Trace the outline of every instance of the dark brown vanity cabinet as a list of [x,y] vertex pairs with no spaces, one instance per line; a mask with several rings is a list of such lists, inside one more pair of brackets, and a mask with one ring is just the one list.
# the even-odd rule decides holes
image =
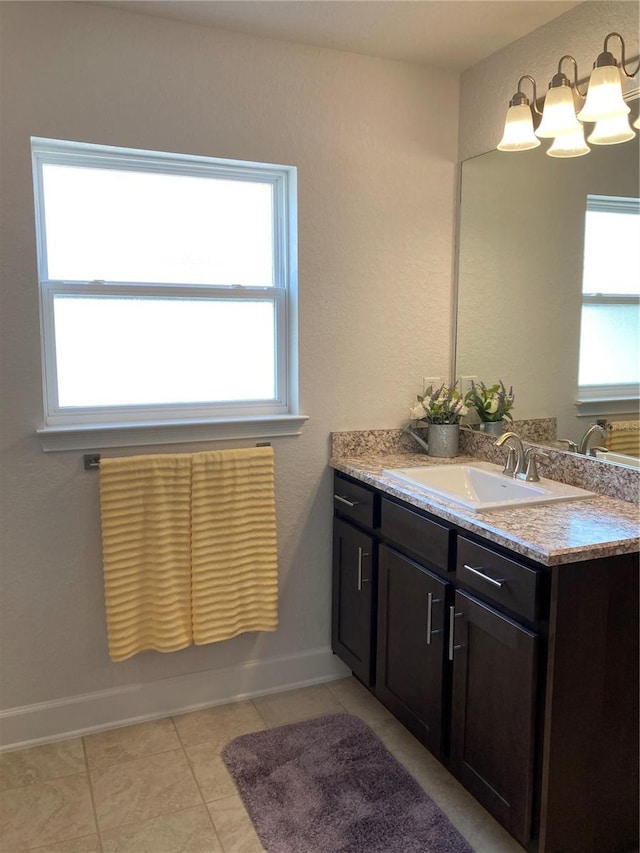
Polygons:
[[380,541],[377,634],[376,695],[413,734],[439,758],[443,757],[446,747],[446,720],[450,688],[449,669],[445,656],[448,606],[453,594],[447,575],[453,567],[454,533],[452,528],[408,507],[381,496],[379,537]]
[[334,495],[335,516],[333,532],[332,625],[332,649],[350,667],[352,671],[366,686],[371,687],[374,682],[375,660],[375,618],[377,602],[377,542],[368,531],[373,528],[377,512],[378,498],[370,491],[348,481],[336,477]]
[[450,612],[449,656],[453,662],[451,720],[450,769],[467,788],[523,845],[531,837],[534,785],[534,772],[539,676],[539,633],[525,624],[534,625],[540,609],[539,597],[542,586],[542,573],[459,535],[457,545],[457,591]]
[[538,650],[538,635],[464,593],[456,592],[452,615],[451,645],[453,661],[453,681],[451,715],[450,769],[472,794],[521,843],[526,844],[530,838],[533,797]]
[[334,534],[333,649],[377,697],[415,734],[526,849],[536,853],[620,853],[638,848],[639,661],[638,652],[639,571],[637,553],[544,567],[400,501],[336,474]]
[[443,718],[445,703],[445,617],[450,585],[422,566],[382,544],[379,554],[379,596],[378,615],[376,695],[413,734],[439,758],[443,755]]

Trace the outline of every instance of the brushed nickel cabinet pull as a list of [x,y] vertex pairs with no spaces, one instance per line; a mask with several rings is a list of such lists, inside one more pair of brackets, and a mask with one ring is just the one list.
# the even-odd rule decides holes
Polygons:
[[462,648],[462,644],[454,645],[454,628],[455,618],[461,617],[464,614],[455,612],[455,606],[450,606],[449,610],[450,614],[449,635],[449,660],[453,662],[454,656],[454,651],[458,649]]
[[363,568],[362,564],[363,558],[369,557],[371,554],[364,552],[361,546],[358,546],[358,555],[357,578],[357,590],[358,592],[362,591],[362,584],[368,582],[368,578],[363,578]]
[[464,568],[487,582],[492,585],[498,588],[502,588],[506,583],[506,579],[496,580],[483,573],[483,572],[466,564],[462,564]]
[[352,508],[358,505],[358,502],[353,502],[342,496],[334,494],[334,499]]
[[432,610],[433,604],[439,603],[442,600],[438,598],[433,598],[433,594],[429,592],[427,595],[427,626],[426,630],[427,638],[427,645],[431,645],[432,636],[441,633],[440,630],[432,630]]

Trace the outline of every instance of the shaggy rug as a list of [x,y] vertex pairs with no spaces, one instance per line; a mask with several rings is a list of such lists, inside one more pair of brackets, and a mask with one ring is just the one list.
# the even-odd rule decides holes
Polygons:
[[399,764],[369,727],[358,718],[348,714],[334,714],[237,737],[224,747],[222,754],[267,853],[472,853],[472,849],[408,772]]

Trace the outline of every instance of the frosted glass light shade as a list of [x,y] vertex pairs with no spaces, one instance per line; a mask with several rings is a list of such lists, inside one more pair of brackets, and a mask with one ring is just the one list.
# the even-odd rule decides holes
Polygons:
[[633,123],[633,127],[637,129],[640,129],[640,114]]
[[581,126],[576,116],[573,91],[569,86],[558,86],[549,89],[546,95],[541,123],[535,132],[539,138],[552,138],[562,134],[576,133]]
[[597,121],[591,133],[588,138],[588,142],[592,144],[603,145],[607,145],[616,144],[631,140],[636,135],[629,123],[627,114],[602,119]]
[[585,105],[578,114],[578,119],[583,122],[595,122],[605,118],[611,118],[615,116],[628,114],[630,109],[623,99],[619,67],[614,64],[595,68],[591,75]]
[[578,122],[578,129],[574,132],[562,134],[557,136],[550,147],[546,152],[548,156],[559,158],[567,158],[583,156],[589,153],[591,148],[585,143],[583,127]]
[[497,148],[502,151],[522,151],[538,147],[541,143],[534,133],[532,112],[530,106],[526,104],[519,104],[514,106],[510,106],[507,112],[503,136]]

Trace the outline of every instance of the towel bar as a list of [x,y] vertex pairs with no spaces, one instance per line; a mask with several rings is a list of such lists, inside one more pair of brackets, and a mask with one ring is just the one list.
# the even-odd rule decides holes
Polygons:
[[[99,470],[101,455],[98,453],[93,453],[91,454],[86,454],[83,456],[84,470]],[[259,442],[254,446],[259,447],[267,447],[271,446],[271,442]]]

